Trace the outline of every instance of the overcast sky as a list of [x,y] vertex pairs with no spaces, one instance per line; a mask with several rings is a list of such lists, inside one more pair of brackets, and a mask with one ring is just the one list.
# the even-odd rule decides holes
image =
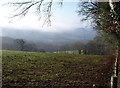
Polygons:
[[[51,27],[45,27],[47,26],[42,27],[43,23],[43,20],[39,21],[38,19],[39,17],[34,13],[35,9],[35,7],[31,9],[29,13],[24,18],[20,19],[21,18],[8,19],[9,16],[11,16],[16,13],[14,10],[14,8],[6,6],[2,6],[2,4],[7,2],[10,1],[22,1],[20,0],[0,0],[0,13],[1,11],[0,18],[0,28],[6,27],[11,28],[22,29],[26,29],[31,30],[29,29],[35,30],[46,31],[53,32],[57,32],[73,30],[77,28],[88,28],[89,30],[90,25],[90,21],[84,22],[82,22],[80,21],[82,17],[78,16],[78,13],[76,12],[78,9],[78,0],[75,1],[77,2],[71,2],[68,0],[64,0],[63,6],[61,8],[58,4],[54,4],[52,8],[52,17],[51,19],[52,23]],[[56,1],[58,0],[54,0]]]

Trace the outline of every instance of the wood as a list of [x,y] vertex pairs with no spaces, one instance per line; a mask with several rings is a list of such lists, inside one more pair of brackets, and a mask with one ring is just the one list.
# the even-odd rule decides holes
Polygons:
[[111,88],[117,88],[118,80],[118,76],[111,76]]

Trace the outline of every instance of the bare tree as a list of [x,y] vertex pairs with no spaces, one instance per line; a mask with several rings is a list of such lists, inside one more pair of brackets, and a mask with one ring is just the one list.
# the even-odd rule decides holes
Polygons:
[[[42,13],[44,14],[44,18],[45,18],[43,23],[43,25],[46,24],[49,25],[47,26],[51,25],[51,20],[52,12],[52,8],[54,1],[55,0],[32,0],[30,1],[24,1],[20,2],[22,1],[18,2],[8,2],[7,5],[14,6],[15,6],[15,11],[17,12],[18,10],[18,13],[14,14],[11,18],[17,17],[21,17],[26,16],[26,15],[32,7],[36,6],[35,14],[36,12],[39,16],[39,19],[41,19]],[[63,3],[63,0],[59,0],[59,2],[57,2],[61,7]]]
[[23,39],[18,39],[14,40],[15,45],[16,43],[17,48],[21,50],[22,52],[24,50],[25,42]]

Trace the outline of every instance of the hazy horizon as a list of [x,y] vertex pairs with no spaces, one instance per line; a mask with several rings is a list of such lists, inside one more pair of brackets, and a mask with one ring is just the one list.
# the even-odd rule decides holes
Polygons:
[[[78,6],[78,2],[64,2],[62,7],[60,7],[58,3],[57,5],[55,1],[52,8],[52,13],[51,22],[52,22],[51,26],[48,27],[45,25],[42,27],[44,19],[44,13],[42,13],[42,18],[39,22],[39,16],[34,13],[35,7],[31,8],[28,14],[24,17],[20,19],[18,16],[18,18],[8,19],[8,17],[16,13],[18,13],[14,11],[15,8],[7,6],[8,5],[2,5],[7,2],[9,2],[7,0],[3,1],[0,1],[0,12],[1,10],[0,19],[0,29],[2,32],[2,34],[1,35],[10,37],[15,38],[20,38],[32,41],[53,42],[51,43],[62,42],[69,42],[82,41],[82,42],[91,40],[96,36],[96,32],[93,29],[91,25],[91,20],[83,21],[80,20],[84,17],[82,16],[78,16],[78,13],[76,12],[79,8]],[[12,1],[14,0],[9,0]]]

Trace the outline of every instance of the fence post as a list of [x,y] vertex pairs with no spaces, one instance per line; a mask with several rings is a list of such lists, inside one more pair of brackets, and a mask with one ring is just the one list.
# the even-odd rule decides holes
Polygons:
[[114,75],[111,76],[111,88],[117,88],[118,82],[118,59],[117,57],[114,65]]
[[117,84],[118,77],[113,75],[112,77],[111,75],[111,88],[117,88],[117,86],[118,82]]

